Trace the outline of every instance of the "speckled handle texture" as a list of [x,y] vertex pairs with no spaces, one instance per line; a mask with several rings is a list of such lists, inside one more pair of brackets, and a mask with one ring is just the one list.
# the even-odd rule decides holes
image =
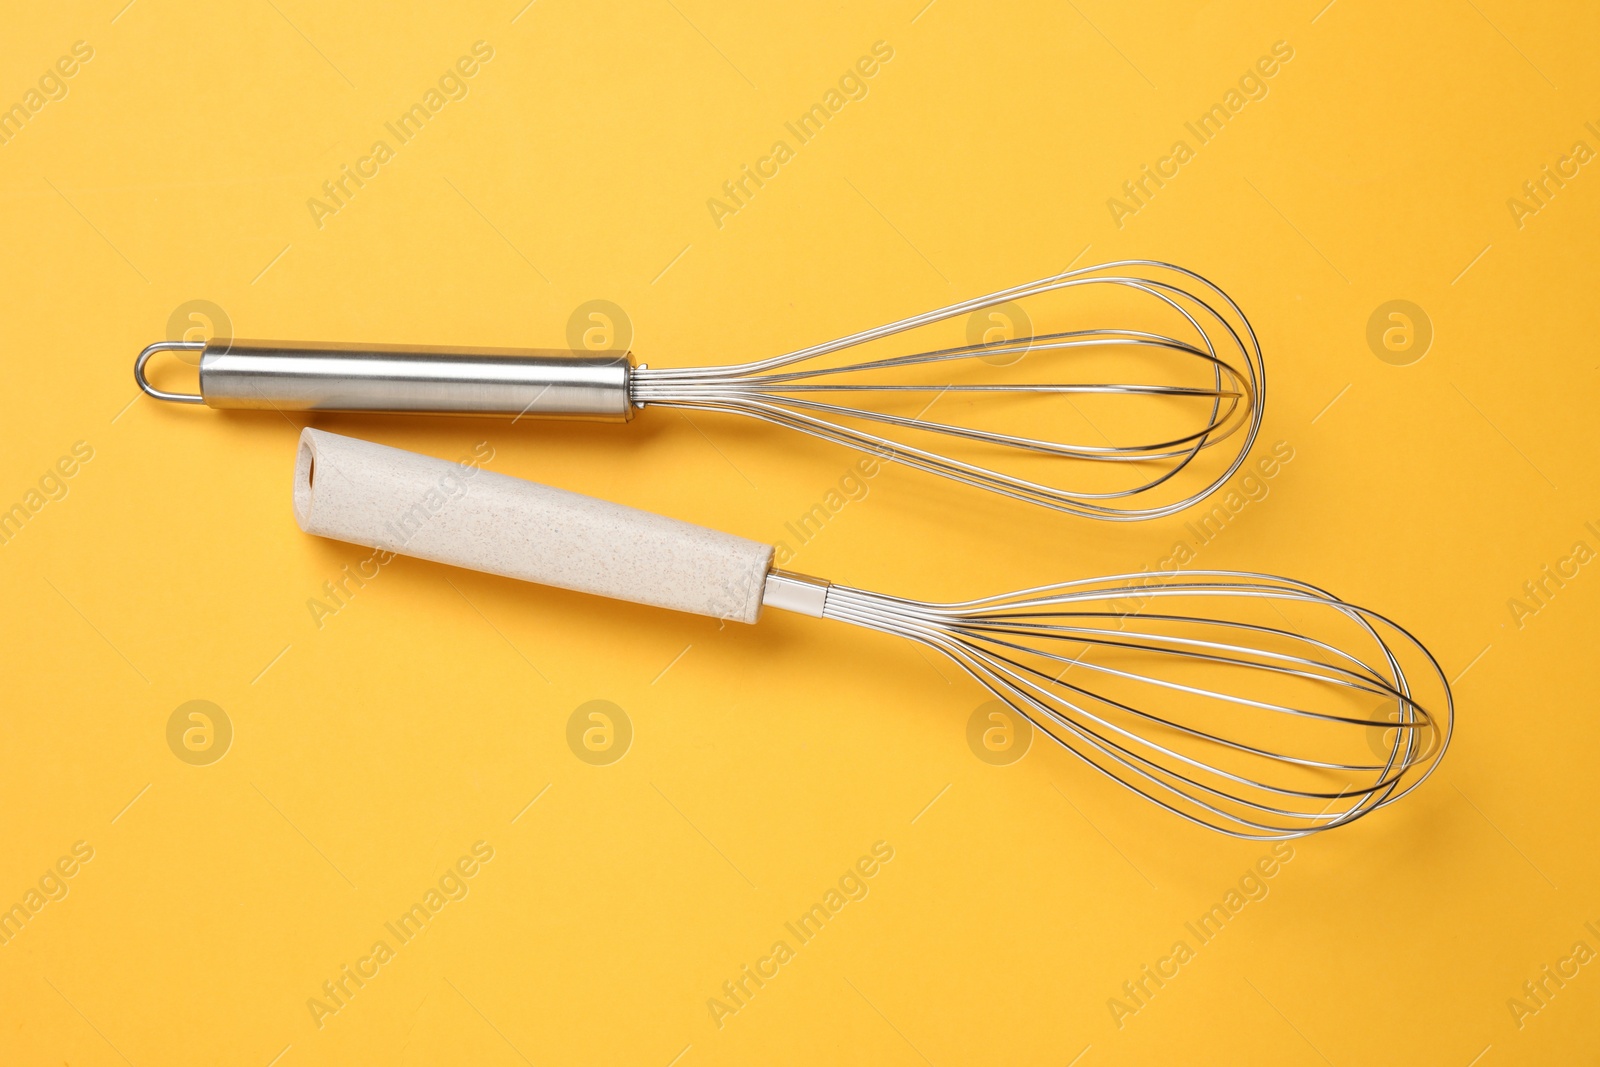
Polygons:
[[473,467],[309,428],[302,432],[295,470],[293,501],[296,520],[307,533],[547,585],[748,623],[757,621],[774,550],[771,546],[613,503]]

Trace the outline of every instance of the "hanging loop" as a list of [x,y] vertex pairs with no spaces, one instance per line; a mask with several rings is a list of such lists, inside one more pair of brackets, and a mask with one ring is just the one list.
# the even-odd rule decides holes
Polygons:
[[150,358],[157,353],[165,351],[189,351],[198,352],[204,350],[207,342],[171,341],[163,341],[148,346],[140,354],[136,361],[134,375],[137,384],[143,392],[157,399],[170,402],[194,404],[205,404],[205,398],[199,394],[174,393],[160,390],[151,385],[145,374],[145,367]]

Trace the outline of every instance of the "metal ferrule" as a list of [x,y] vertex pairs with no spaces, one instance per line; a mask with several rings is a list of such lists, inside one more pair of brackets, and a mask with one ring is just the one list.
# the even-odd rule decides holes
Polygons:
[[631,418],[630,379],[633,366],[628,352],[573,352],[562,350],[511,349],[226,340],[207,343],[199,359],[200,398],[210,407],[321,411],[342,411],[545,417],[626,421]]
[[775,569],[767,573],[762,601],[764,607],[773,607],[818,618],[823,618],[831,582],[804,575]]

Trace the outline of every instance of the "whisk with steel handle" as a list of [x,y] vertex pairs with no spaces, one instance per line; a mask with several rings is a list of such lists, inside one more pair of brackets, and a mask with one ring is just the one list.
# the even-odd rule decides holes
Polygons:
[[[1260,426],[1265,383],[1260,345],[1240,308],[1220,288],[1192,271],[1165,263],[1131,260],[1072,270],[775,357],[723,366],[662,368],[634,364],[630,353],[252,341],[216,337],[210,342],[164,341],[146,347],[135,362],[139,388],[157,399],[223,408],[454,414],[630,420],[638,409],[657,407],[745,416],[846,446],[1001,495],[1084,516],[1121,521],[1161,516],[1186,508],[1222,485],[1240,466]],[[152,386],[146,370],[151,357],[166,350],[199,353],[199,393],[175,393]],[[1100,316],[1115,304],[1130,322],[1120,326],[1077,325],[1089,310]],[[895,345],[918,332],[953,343],[906,354]],[[1047,320],[1073,328],[1039,330]]]
[[1237,838],[1295,838],[1348,823],[1405,796],[1430,774],[1448,745],[1454,716],[1449,686],[1436,661],[1413,636],[1381,615],[1289,578],[1220,571],[1129,575],[1070,582],[959,603],[931,605],[772,569],[772,547],[582,495],[308,428],[302,434],[295,479],[295,516],[313,534],[550,585],[750,623],[768,606],[909,638],[945,654],[1060,746],[1097,771],[1186,820]]

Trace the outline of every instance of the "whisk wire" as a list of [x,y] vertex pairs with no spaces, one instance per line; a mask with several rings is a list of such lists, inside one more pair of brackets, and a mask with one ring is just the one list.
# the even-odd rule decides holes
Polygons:
[[[1428,777],[1450,743],[1454,708],[1447,680],[1430,652],[1390,619],[1303,583],[1272,576],[1222,571],[1128,575],[1059,584],[961,603],[929,604],[841,586],[830,587],[823,616],[918,641],[947,655],[1063,749],[1130,790],[1194,823],[1238,838],[1288,839],[1350,823],[1403,797]],[[1292,603],[1316,625],[1335,624],[1341,633],[1323,636],[1255,621],[1240,614],[1256,607],[1281,612]],[[1215,672],[1246,673],[1255,685],[1296,687],[1294,700],[1217,687]],[[1204,605],[1209,614],[1143,608],[1173,598]],[[1440,694],[1441,707],[1430,711],[1412,690],[1421,681]],[[1364,697],[1383,699],[1379,711],[1352,711],[1349,703]],[[1392,739],[1377,745],[1373,736],[1393,730]],[[1088,672],[1079,682],[1066,679],[1074,669]],[[1293,742],[1282,735],[1294,723]]]
[[[1008,497],[1075,514],[1114,520],[1142,519],[1175,513],[1211,493],[1239,469],[1259,430],[1266,378],[1259,343],[1244,313],[1224,291],[1192,270],[1152,260],[1131,260],[1072,270],[774,357],[717,367],[635,369],[630,389],[635,403],[749,416]],[[1193,339],[1135,328],[1077,329],[884,357],[838,366],[817,363],[836,353],[1007,303],[1090,286],[1113,286],[1153,300],[1157,308],[1177,315]],[[1207,412],[1183,416],[1189,423],[1135,443],[1053,440],[1039,434],[1004,432],[927,417],[927,410],[944,395],[989,403],[1009,397],[1074,404],[1074,398],[1126,398],[1148,404],[1202,402]],[[1207,374],[1207,386],[1179,381],[976,382],[952,380],[929,383],[859,381],[862,376],[965,361],[1029,357],[1031,366],[1116,350],[1162,353],[1197,361]],[[1005,454],[1018,452],[1063,461],[1075,484],[1067,487],[995,465]],[[914,416],[822,400],[828,394],[864,400],[932,393],[930,403]],[[980,458],[945,455],[889,434],[924,434],[983,451]],[[1220,472],[1190,470],[1198,456],[1227,444]],[[1110,464],[1138,473],[1126,478],[1089,477],[1089,466]],[[1106,437],[1081,409],[1076,418]],[[1144,496],[1160,489],[1161,501]]]
[[[1003,628],[981,618],[968,621],[968,628],[981,633],[1006,632],[1077,641],[1089,645],[1176,656],[1222,665],[1245,667],[1344,686],[1376,696],[1393,697],[1400,695],[1391,687],[1372,688],[1364,674],[1331,664],[1267,650],[1153,633],[1121,631],[1153,643],[1113,640],[1100,629],[1037,624]],[[1267,710],[1333,722],[1376,727],[1388,727],[1391,722],[1312,712],[1140,676],[1084,661],[1085,669],[1147,682],[1197,695]],[[1183,616],[1142,615],[1143,619],[1196,625],[1229,626],[1287,638],[1293,635],[1271,627]],[[1236,656],[1187,651],[1166,645],[1240,653]],[[1311,642],[1337,656],[1349,655],[1321,642]],[[1299,670],[1282,664],[1291,663],[1320,670]]]

